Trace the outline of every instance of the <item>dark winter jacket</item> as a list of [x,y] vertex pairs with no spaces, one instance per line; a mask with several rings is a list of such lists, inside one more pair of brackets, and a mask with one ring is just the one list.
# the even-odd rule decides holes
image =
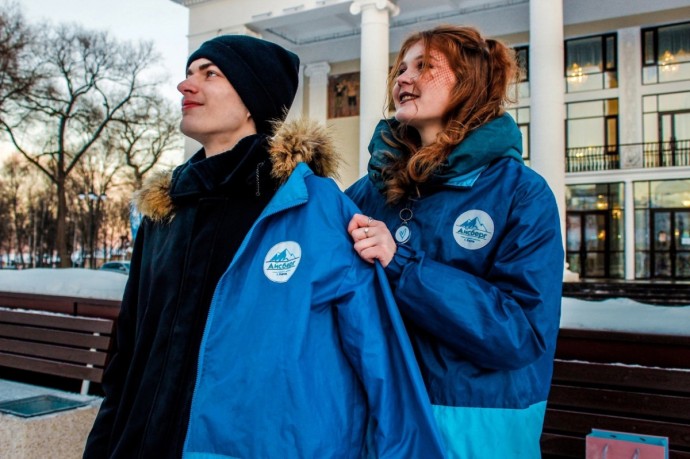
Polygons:
[[206,159],[202,150],[171,174],[163,172],[150,179],[135,201],[144,218],[136,239],[128,282],[125,290],[112,357],[104,378],[103,387],[106,395],[87,443],[84,458],[100,458],[177,457],[181,454],[190,406],[199,346],[211,298],[216,285],[250,227],[275,192],[277,185],[271,174],[266,136],[256,135],[241,140],[232,151]]

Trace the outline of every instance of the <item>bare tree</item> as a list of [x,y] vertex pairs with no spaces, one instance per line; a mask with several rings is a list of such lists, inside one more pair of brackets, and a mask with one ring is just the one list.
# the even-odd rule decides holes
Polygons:
[[5,110],[5,102],[10,99],[20,97],[30,91],[33,85],[38,81],[39,77],[32,66],[28,65],[28,56],[35,39],[34,32],[29,28],[15,3],[1,2],[0,7],[0,114]]
[[31,63],[42,77],[24,97],[11,99],[10,109],[0,113],[0,128],[4,129],[16,149],[34,166],[44,173],[55,186],[57,201],[56,236],[57,251],[63,267],[69,266],[66,219],[67,215],[66,184],[68,178],[82,158],[103,134],[105,130],[128,105],[149,97],[156,83],[146,73],[158,59],[150,43],[129,44],[116,41],[104,32],[87,31],[75,25],[64,26],[45,26],[33,55],[35,60]]
[[53,198],[53,193],[49,187],[39,187],[34,190],[30,190],[30,194],[26,196],[29,208],[29,217],[30,233],[29,242],[30,262],[32,267],[52,266],[55,258],[56,246],[56,231],[55,206]]
[[24,158],[17,154],[9,157],[0,168],[0,252],[4,253],[6,258],[13,253],[13,259],[20,265],[34,267],[52,263],[55,246],[54,227],[55,229],[54,209],[51,188],[44,175],[35,168],[31,168]]
[[14,253],[16,262],[23,265],[24,261],[24,254],[27,242],[27,230],[28,216],[24,198],[24,191],[30,184],[25,181],[27,173],[27,165],[19,155],[13,155],[6,160],[2,168],[0,193],[6,208],[7,218],[3,220],[5,232],[6,253]]
[[180,119],[179,110],[172,107],[172,103],[158,97],[140,101],[136,104],[132,104],[127,108],[124,116],[120,118],[115,126],[116,132],[114,136],[118,142],[126,164],[130,169],[132,176],[132,185],[134,190],[140,189],[145,175],[160,163],[165,154],[182,148],[183,138],[179,128]]
[[[11,217],[10,204],[6,193],[0,192],[0,268],[2,268],[9,255],[10,249],[11,234],[12,230],[11,223]],[[5,186],[4,180],[0,176],[0,190],[4,190]]]
[[130,194],[128,190],[122,190],[125,181],[124,172],[124,158],[109,134],[105,134],[90,150],[82,159],[75,169],[76,173],[70,179],[69,189],[73,190],[70,194],[73,198],[76,205],[76,212],[79,216],[82,248],[86,247],[90,267],[94,268],[96,264],[96,252],[102,247],[99,243],[101,232],[108,232],[104,225],[109,219],[108,212],[113,206],[108,204],[118,194]]

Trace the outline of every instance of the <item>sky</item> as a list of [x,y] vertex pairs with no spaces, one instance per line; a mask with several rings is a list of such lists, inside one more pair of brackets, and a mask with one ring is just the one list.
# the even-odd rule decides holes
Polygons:
[[18,0],[17,2],[29,23],[48,21],[55,23],[77,23],[88,29],[105,30],[120,40],[140,41],[138,40],[153,41],[156,49],[163,57],[163,65],[170,77],[165,88],[161,88],[163,94],[176,101],[181,99],[174,86],[184,77],[187,54],[188,9],[172,0]]

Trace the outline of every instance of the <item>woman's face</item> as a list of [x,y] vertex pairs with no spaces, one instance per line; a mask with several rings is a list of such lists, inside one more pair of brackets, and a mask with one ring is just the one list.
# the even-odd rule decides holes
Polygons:
[[401,62],[393,89],[393,98],[396,111],[395,118],[399,121],[417,129],[420,135],[423,146],[434,142],[438,133],[443,129],[442,117],[446,112],[451,99],[451,90],[457,82],[456,78],[449,65],[447,58],[441,53],[431,48],[429,59],[429,67],[423,74],[424,48],[421,40],[409,48]]

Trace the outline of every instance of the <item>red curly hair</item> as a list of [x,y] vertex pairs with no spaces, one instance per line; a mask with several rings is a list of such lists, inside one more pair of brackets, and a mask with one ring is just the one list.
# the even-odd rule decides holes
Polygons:
[[518,75],[518,68],[513,50],[500,42],[492,39],[484,39],[474,27],[443,25],[432,29],[416,33],[408,37],[402,45],[395,63],[388,77],[388,103],[393,102],[393,91],[403,59],[410,48],[419,42],[423,43],[424,51],[421,74],[429,70],[430,53],[431,49],[444,55],[457,81],[451,91],[449,104],[442,120],[444,127],[432,144],[423,146],[416,130],[402,123],[392,130],[393,139],[383,139],[391,146],[403,152],[400,156],[389,155],[394,160],[382,170],[385,187],[385,195],[388,203],[396,203],[412,193],[418,185],[425,183],[442,165],[450,153],[471,131],[503,114],[505,105],[512,100],[509,95],[510,84],[515,82]]

